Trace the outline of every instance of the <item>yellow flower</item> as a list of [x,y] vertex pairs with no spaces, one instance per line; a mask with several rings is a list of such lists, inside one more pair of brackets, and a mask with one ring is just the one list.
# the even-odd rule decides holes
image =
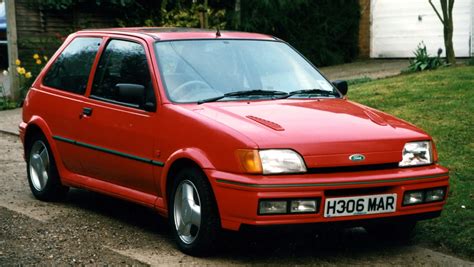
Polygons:
[[46,56],[45,56],[42,58],[46,61],[48,61],[48,57]]
[[41,65],[39,64],[43,64],[42,63],[41,59],[37,59],[36,62],[36,64]]
[[21,65],[21,61],[18,59],[16,59],[15,63],[17,66]]
[[33,77],[32,76],[31,72],[26,72],[25,74],[25,78],[29,79],[29,78]]
[[18,74],[23,75],[26,73],[25,68],[21,67],[17,67],[17,70]]
[[38,54],[34,54],[33,57],[35,59],[39,59],[39,55]]

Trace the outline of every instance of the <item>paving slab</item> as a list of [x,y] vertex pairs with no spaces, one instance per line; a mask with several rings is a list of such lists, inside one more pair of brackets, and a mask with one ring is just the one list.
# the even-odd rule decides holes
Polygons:
[[1,132],[14,135],[19,135],[19,131],[18,126],[21,121],[22,111],[21,107],[16,109],[8,110],[4,111],[0,111],[0,132]]
[[345,64],[326,67],[319,68],[324,75],[331,80],[335,80],[339,79],[346,80],[350,80],[368,77],[368,78],[375,79],[383,78],[391,76],[399,75],[401,71],[409,66],[409,59],[373,59],[371,60],[363,60]]

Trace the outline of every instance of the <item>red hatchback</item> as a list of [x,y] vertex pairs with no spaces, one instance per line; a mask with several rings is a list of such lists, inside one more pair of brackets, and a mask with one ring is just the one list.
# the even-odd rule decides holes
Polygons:
[[221,229],[238,230],[244,225],[261,226],[295,224],[348,222],[366,227],[370,231],[386,231],[392,233],[410,233],[417,220],[439,216],[445,202],[449,184],[448,170],[437,164],[437,153],[431,137],[423,131],[408,123],[387,114],[347,100],[347,83],[343,81],[330,82],[307,60],[287,43],[271,36],[253,33],[204,31],[168,28],[128,28],[81,31],[70,35],[33,84],[24,102],[23,121],[20,125],[21,138],[24,144],[29,184],[35,197],[42,200],[54,200],[64,196],[69,187],[84,188],[132,201],[155,209],[169,219],[179,248],[188,254],[199,255],[212,252]]

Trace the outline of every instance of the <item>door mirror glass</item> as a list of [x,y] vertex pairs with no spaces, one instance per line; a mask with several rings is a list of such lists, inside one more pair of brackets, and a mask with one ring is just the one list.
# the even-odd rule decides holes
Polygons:
[[347,81],[341,80],[334,80],[336,81],[332,81],[332,83],[338,90],[343,96],[347,95],[348,90],[348,86]]
[[115,87],[117,94],[117,101],[130,104],[135,105],[139,107],[143,106],[145,99],[145,88],[143,85],[135,84],[123,83],[119,83],[121,84],[116,84]]

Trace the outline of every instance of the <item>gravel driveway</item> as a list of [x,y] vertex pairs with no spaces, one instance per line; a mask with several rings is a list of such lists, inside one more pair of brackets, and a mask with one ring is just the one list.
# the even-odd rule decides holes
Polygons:
[[362,229],[332,230],[327,233],[316,233],[274,232],[270,234],[227,234],[226,241],[216,256],[209,258],[194,258],[183,254],[175,248],[166,221],[150,209],[87,191],[75,189],[71,191],[65,201],[58,203],[46,203],[35,200],[29,190],[26,179],[25,164],[22,158],[22,146],[16,136],[0,134],[0,265],[49,265],[82,264],[103,265],[161,265],[165,264],[226,265],[256,264],[267,265],[298,265],[302,264],[323,265],[404,265],[469,266],[473,263],[411,244],[381,241],[369,236]]

